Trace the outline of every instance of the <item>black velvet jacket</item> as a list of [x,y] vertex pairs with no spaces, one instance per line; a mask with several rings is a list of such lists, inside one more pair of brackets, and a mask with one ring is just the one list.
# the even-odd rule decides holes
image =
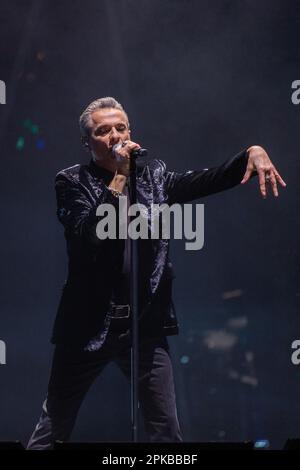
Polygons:
[[[100,240],[96,234],[96,228],[99,218],[96,214],[97,207],[103,203],[110,203],[118,208],[118,198],[113,195],[107,187],[113,177],[112,173],[99,167],[91,160],[87,165],[75,165],[59,172],[56,177],[55,184],[57,199],[57,216],[65,229],[68,257],[68,276],[64,286],[54,326],[52,338],[52,343],[77,344],[92,350],[100,348],[104,341],[110,325],[108,313],[114,283],[121,268],[122,251],[124,240]],[[150,209],[151,203],[162,204],[185,203],[232,187],[239,184],[245,172],[248,158],[245,150],[216,168],[179,173],[167,170],[164,161],[155,160],[138,170],[137,185],[137,200]],[[150,239],[138,241],[139,263],[139,306],[141,334],[161,334],[170,335],[178,333],[178,326],[172,299],[172,282],[174,275],[168,254],[169,240],[163,239],[154,240]]]

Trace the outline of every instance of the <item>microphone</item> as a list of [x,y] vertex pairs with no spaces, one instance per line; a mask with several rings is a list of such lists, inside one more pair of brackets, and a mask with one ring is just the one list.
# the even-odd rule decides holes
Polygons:
[[[137,149],[130,152],[132,153],[130,154],[132,158],[146,157],[148,154],[148,153],[147,149],[143,148],[139,148],[141,149]],[[112,146],[112,152],[115,157],[118,161],[121,161],[123,157],[120,157],[118,153],[118,151],[121,147],[122,149],[122,143],[119,143]]]
[[131,156],[134,158],[142,157],[146,157],[148,154],[148,153],[147,149],[143,148],[139,148],[141,149],[134,150],[131,152]]

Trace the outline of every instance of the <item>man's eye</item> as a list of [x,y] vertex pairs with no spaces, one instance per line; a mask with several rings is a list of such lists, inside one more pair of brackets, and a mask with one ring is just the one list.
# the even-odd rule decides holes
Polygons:
[[[100,128],[96,130],[95,135],[98,135],[103,136],[109,133],[112,130],[109,128],[107,128],[103,127],[105,128]],[[125,132],[126,130],[126,126],[124,125],[119,125],[121,126],[117,126],[116,129],[119,132]]]
[[105,128],[101,128],[97,130],[96,134],[99,135],[104,135],[109,132],[109,129]]

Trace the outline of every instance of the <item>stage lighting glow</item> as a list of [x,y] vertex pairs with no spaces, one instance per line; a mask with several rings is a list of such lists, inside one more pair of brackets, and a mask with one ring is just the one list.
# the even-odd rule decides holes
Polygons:
[[45,59],[46,55],[44,51],[38,51],[36,55],[37,60],[42,61]]
[[[38,136],[39,134],[39,127],[38,125],[33,123],[31,119],[28,118],[23,121],[23,126],[29,133],[34,135],[35,137],[36,135],[35,144],[37,149],[42,150],[45,148],[45,144],[46,144],[44,139]],[[16,149],[20,151],[24,148],[25,144],[25,140],[23,136],[20,136],[17,141],[16,145]]]
[[39,127],[36,125],[32,125],[31,128],[31,132],[34,134],[38,134],[39,130]]
[[39,133],[39,127],[35,124],[29,119],[25,119],[23,123],[23,127],[24,127],[28,130],[33,134],[35,135]]
[[270,444],[269,440],[265,439],[260,439],[262,440],[257,440],[254,445],[254,448],[257,449],[265,449],[269,448]]
[[180,360],[181,364],[185,364],[189,363],[190,358],[188,358],[190,357],[185,355],[183,356],[182,356]]
[[23,137],[21,136],[20,136],[17,141],[16,146],[16,148],[19,152],[20,151],[24,148],[25,141]]
[[45,147],[45,143],[44,139],[40,138],[38,138],[36,142],[36,146],[39,150],[43,150]]

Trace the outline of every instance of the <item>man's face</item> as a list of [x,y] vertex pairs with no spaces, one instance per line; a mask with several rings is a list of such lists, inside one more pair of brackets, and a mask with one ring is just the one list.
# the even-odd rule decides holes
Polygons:
[[105,167],[113,169],[115,161],[112,152],[112,147],[116,144],[130,139],[130,131],[129,131],[127,118],[124,112],[118,109],[112,108],[105,108],[94,111],[91,115],[92,125],[88,142],[95,159]]

